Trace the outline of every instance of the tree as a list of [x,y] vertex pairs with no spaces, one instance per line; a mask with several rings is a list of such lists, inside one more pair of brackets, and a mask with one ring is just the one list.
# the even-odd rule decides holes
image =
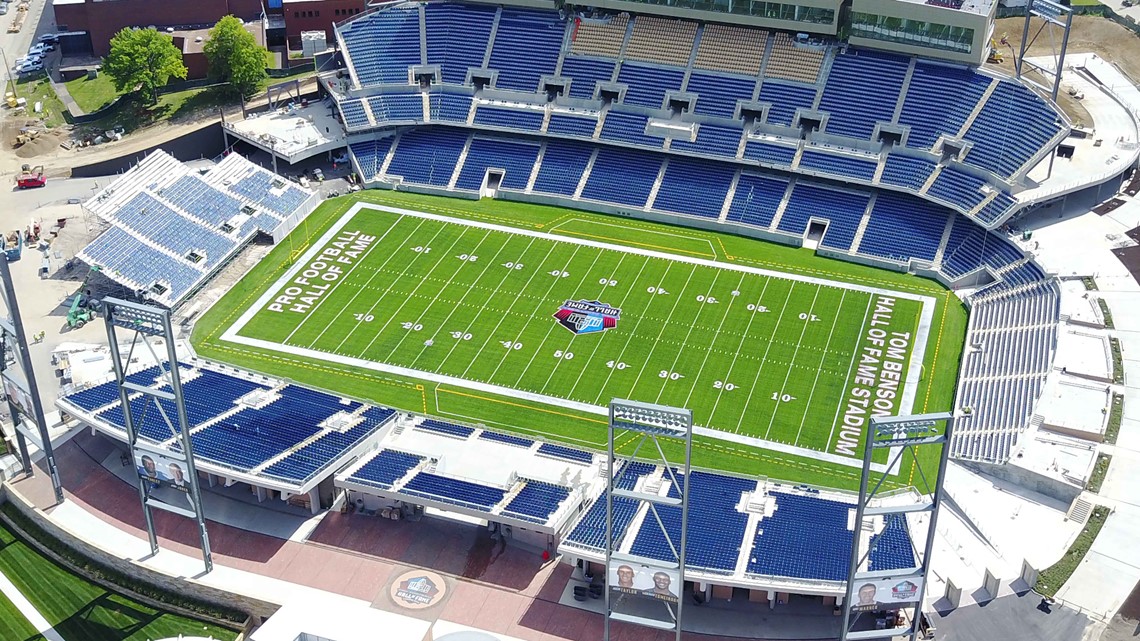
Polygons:
[[151,100],[151,105],[157,102],[157,88],[166,84],[171,78],[186,79],[188,70],[183,63],[181,53],[174,45],[171,37],[152,28],[142,29],[124,28],[110,40],[110,53],[103,60],[103,70],[112,80],[118,92],[137,91]]
[[265,70],[266,60],[266,50],[257,44],[255,38],[236,17],[230,15],[224,17],[211,29],[203,50],[208,62],[211,77],[219,81],[229,83],[232,89],[243,97],[249,97],[256,92],[267,75]]

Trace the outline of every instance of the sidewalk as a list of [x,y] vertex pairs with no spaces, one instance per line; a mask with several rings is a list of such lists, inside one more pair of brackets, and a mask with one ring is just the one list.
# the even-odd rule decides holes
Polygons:
[[32,625],[48,641],[66,641],[54,629],[42,615],[24,596],[17,588],[4,574],[0,572],[0,592],[6,596]]

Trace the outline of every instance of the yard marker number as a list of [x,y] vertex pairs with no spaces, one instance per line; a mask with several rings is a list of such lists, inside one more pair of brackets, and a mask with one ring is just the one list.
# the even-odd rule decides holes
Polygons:
[[796,397],[786,393],[781,395],[779,392],[772,392],[771,400],[784,403],[793,401],[797,400]]
[[558,278],[565,278],[570,276],[569,272],[562,270],[554,270],[548,273],[551,275]]
[[647,288],[647,292],[651,294],[664,295],[670,294],[662,287],[651,286]]
[[431,249],[430,247],[421,246],[417,246],[410,249],[416,253],[430,253]]
[[462,340],[466,341],[471,340],[472,334],[459,331],[454,331],[450,333],[453,339]]
[[524,265],[521,263],[512,262],[508,262],[501,265],[508,269],[520,270],[524,268]]
[[613,287],[618,285],[618,281],[612,279],[602,278],[598,281],[600,285]]
[[611,360],[606,363],[607,368],[620,370],[624,370],[628,367],[628,363],[617,361]]
[[673,372],[666,370],[662,370],[658,374],[659,378],[671,380],[675,381],[685,377],[677,372]]
[[403,329],[411,331],[420,331],[423,329],[423,325],[419,323],[409,322],[402,322],[401,325]]
[[759,313],[766,313],[770,310],[765,306],[762,305],[748,304],[746,310]]
[[572,352],[560,350],[555,350],[554,355],[555,359],[569,360],[573,359],[574,355]]
[[518,350],[522,349],[523,345],[521,342],[503,341],[501,343],[506,349],[511,350]]
[[718,380],[713,382],[713,387],[716,389],[722,389],[726,391],[732,391],[738,388],[736,385],[730,382],[726,382]]
[[478,258],[478,255],[460,254],[462,255],[455,256],[462,261],[471,262],[476,262]]
[[720,303],[718,299],[712,296],[701,295],[697,295],[696,298],[697,302],[709,304],[715,304]]
[[356,313],[354,316],[355,320],[362,322],[370,322],[374,320],[374,316],[371,314],[367,314]]
[[819,317],[813,314],[805,313],[799,313],[799,319],[801,320],[814,322],[822,320]]

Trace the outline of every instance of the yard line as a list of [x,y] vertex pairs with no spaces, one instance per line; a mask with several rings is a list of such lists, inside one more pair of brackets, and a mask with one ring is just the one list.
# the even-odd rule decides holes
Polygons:
[[[870,310],[875,300],[875,295],[868,296],[868,302],[864,317],[849,367],[847,378],[844,389],[845,394],[847,390],[846,386],[850,384],[851,374],[854,368],[855,363],[860,352],[859,347],[859,343],[863,338],[866,325]],[[839,420],[839,416],[844,406],[844,400],[842,397],[837,405],[835,416],[833,417],[832,426],[827,440],[824,445],[824,451],[826,452],[830,446],[834,432]]]
[[[549,325],[547,332],[525,367],[521,371],[519,377],[511,387],[517,388],[537,356],[541,348],[545,343],[554,329],[560,325],[552,322]],[[605,251],[598,251],[595,256],[589,268],[584,271],[583,280],[578,283],[578,288],[583,285],[585,279],[597,263]],[[521,334],[526,330],[527,326],[524,326],[515,339],[516,343]]]
[[[480,305],[478,310],[469,322],[460,333],[463,334],[467,332],[473,324],[476,319],[485,311],[489,302],[496,299],[499,291],[502,287],[503,283],[512,275],[512,269],[508,268],[504,270],[504,275],[490,295],[484,296],[484,302]],[[460,344],[461,340],[456,340],[436,369],[436,373],[442,370],[442,366]],[[434,336],[433,334],[432,341],[441,332],[447,331],[443,329],[452,316],[459,308],[458,304],[441,324],[440,328]],[[536,239],[532,238],[527,246],[519,255],[520,259],[529,251]],[[416,361],[422,356],[423,352],[427,348],[425,346],[413,361],[413,369]],[[468,291],[474,291],[473,287]],[[533,272],[530,278],[534,277]],[[491,263],[487,263],[489,268]],[[497,260],[492,262],[497,263]],[[502,246],[505,247],[507,243]],[[465,300],[467,294],[464,297]]]
[[671,322],[672,317],[684,294],[698,266],[694,265],[687,278],[685,283],[676,295],[674,304],[670,310],[670,312],[657,335],[643,366],[626,397],[633,400],[633,393],[640,381],[642,376],[645,372],[644,368],[652,359],[653,354],[661,341],[661,338]]
[[[698,324],[702,314],[710,305],[706,302],[700,302],[700,306],[695,317],[691,323],[689,323],[689,328],[677,351],[673,361],[670,365],[669,370],[670,373],[674,372],[690,336]],[[714,280],[706,289],[704,295],[707,301],[709,294],[716,285],[722,272],[719,269],[714,275]],[[670,380],[666,377],[653,403],[659,403],[662,396]],[[681,291],[681,296],[684,296],[685,292]],[[695,379],[693,382],[695,387],[696,382]]]
[[[591,363],[601,345],[601,340],[595,342],[595,345],[588,359],[584,361],[578,377],[565,395],[569,398],[573,398],[575,389],[580,382],[587,368],[587,364]],[[645,259],[633,281],[635,286],[640,280],[641,276],[649,262],[649,257],[645,257]],[[629,299],[635,289],[631,286],[616,307],[621,309]]]
[[[532,273],[526,284],[518,291],[512,304],[517,303],[529,287],[534,278],[541,273],[546,273],[542,267],[550,256],[559,245],[555,243],[550,243],[550,248],[539,264],[539,268]],[[487,337],[477,351],[475,356],[469,363],[460,377],[465,379],[469,370],[495,335],[507,315],[503,313],[493,328],[488,332]],[[554,278],[542,298],[546,297],[558,282],[558,278]],[[573,260],[580,248],[576,248],[562,269],[568,266]],[[478,319],[478,314],[465,330],[470,329]],[[441,371],[447,359],[446,357],[437,371]]]
[[[714,334],[697,373],[697,380],[694,380],[693,385],[683,404],[687,408],[693,393],[696,389],[696,383],[700,378],[703,373],[703,370],[715,346],[716,341],[731,311],[734,302],[740,296],[730,296],[726,311]],[[746,275],[742,274],[739,282],[734,291],[738,292]],[[711,424],[711,413],[709,416]],[[721,389],[723,390],[723,384]]]
[[[816,291],[811,304],[807,313],[808,318],[804,319],[800,337],[797,341],[785,378],[778,393],[783,394],[795,368],[796,357],[801,345],[807,329],[812,321],[810,318],[822,287],[817,285]],[[772,413],[769,424],[765,432],[764,438],[767,439],[780,407],[779,401]]]
[[760,377],[768,355],[773,344],[784,315],[786,311],[797,281],[793,281],[785,298],[779,315],[777,321],[769,338],[768,343],[752,384],[749,389],[749,393],[734,432],[738,434],[744,419],[748,414],[748,408],[756,388],[760,381]]
[[[598,295],[594,297],[594,300],[601,300],[605,292],[610,286],[608,281],[613,280],[612,275],[616,274],[620,269],[627,254],[622,253],[618,263],[614,268],[611,277],[604,279],[608,282],[604,283]],[[555,374],[566,359],[558,359],[558,360],[539,392],[544,394],[546,389],[549,385]],[[579,334],[574,334],[571,338],[565,350],[569,352]],[[597,348],[597,344],[601,342],[599,335],[599,340],[595,342],[595,349]],[[544,343],[540,348],[543,348]]]
[[[512,237],[508,236],[503,241],[492,258],[484,262],[484,267],[475,280],[465,291],[458,302],[452,306],[450,311],[429,339],[433,344],[436,337],[442,332],[444,327],[457,310],[462,307],[463,303],[472,292],[477,290],[475,288],[492,265],[496,265],[499,257],[504,249],[510,244]],[[438,300],[438,298],[425,308],[414,322],[418,323],[424,318]],[[413,361],[413,363],[429,348],[426,340]],[[397,350],[407,336],[406,333],[393,349],[389,356]],[[438,291],[437,296],[442,295],[449,285],[445,285]],[[509,269],[499,284],[509,276]],[[533,244],[533,238],[527,247]]]
[[[620,362],[629,345],[637,335],[637,331],[643,321],[648,315],[648,310],[660,296],[654,295],[650,300],[642,314],[639,318],[614,362]],[[608,386],[609,382],[617,368],[610,369],[610,370],[593,403],[597,405]],[[670,272],[672,267],[675,263],[672,261],[666,261],[666,271],[656,280],[658,285],[662,284]]]
[[[367,291],[373,280],[382,273],[387,264],[399,253],[393,250],[379,267],[375,269],[365,284],[358,290],[344,307],[346,309],[362,294]],[[357,322],[342,339],[332,351],[337,354],[343,346],[366,321]],[[425,251],[417,254],[412,260],[408,261],[393,282],[398,281],[421,257],[426,259],[428,255]],[[390,288],[376,298],[363,315],[362,318],[372,314],[391,289]],[[445,229],[447,225],[441,225],[423,246],[430,247],[431,242]],[[411,233],[400,246],[402,248],[411,242]],[[325,329],[322,334],[336,321],[335,317]]]
[[[340,283],[344,283],[355,268],[364,263],[370,252],[383,242],[384,238],[404,219],[404,215],[400,215],[380,238],[376,239],[370,247],[365,252],[362,256],[358,257],[357,262],[349,266],[341,278]],[[287,344],[293,336],[304,324],[308,320],[312,318],[323,303],[330,298],[336,287],[331,288],[305,316],[298,324],[280,343]],[[333,238],[335,243],[336,236],[334,234]],[[328,326],[321,333],[327,330]]]
[[[422,286],[430,280],[432,274],[444,261],[461,238],[465,236],[468,229],[464,229],[463,233],[451,244],[446,252],[440,254],[438,259],[426,275],[419,280],[413,289],[393,312],[382,328],[373,337],[361,352],[362,355],[367,354],[368,351],[405,306],[411,301]],[[469,263],[464,260],[460,260],[458,265],[439,292],[448,287],[458,273]],[[475,253],[490,234],[491,231],[487,230],[470,253]],[[373,359],[379,362],[387,362],[394,351],[394,347],[384,359]],[[397,344],[398,346],[406,337],[406,333]]]
[[[832,326],[829,332],[828,337],[821,355],[820,363],[817,367],[814,381],[806,403],[805,408],[793,445],[798,445],[798,441],[807,418],[810,412],[810,407],[818,382],[821,373],[828,354],[828,349],[832,340],[837,323],[841,313],[847,290],[843,289],[841,299],[835,313]],[[825,442],[824,449],[828,445]]]
[[[730,380],[734,368],[744,344],[748,337],[751,326],[756,317],[761,313],[754,310],[750,315],[748,322],[737,347],[733,352],[733,357],[724,379],[726,382]],[[711,424],[717,408],[725,390],[723,386],[718,393],[709,416],[709,423]],[[772,277],[765,277],[766,279],[761,293],[756,300],[754,306],[759,306],[762,301],[768,287],[772,280]]]

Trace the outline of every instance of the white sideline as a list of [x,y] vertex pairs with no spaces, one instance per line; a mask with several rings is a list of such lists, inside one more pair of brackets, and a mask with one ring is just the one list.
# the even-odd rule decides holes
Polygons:
[[[899,409],[900,414],[910,413],[914,401],[935,305],[933,297],[729,263],[552,234],[544,232],[361,202],[354,205],[300,258],[239,317],[220,337],[225,341],[345,365],[470,389],[508,397],[514,397],[598,415],[609,415],[606,407],[404,367],[242,336],[238,333],[273,299],[277,292],[299,272],[363,209],[367,209],[448,223],[460,223],[471,227],[607,250],[744,273],[753,274],[917,301],[922,305],[919,327],[913,342],[911,361]],[[694,427],[695,434],[715,439],[824,461],[856,469],[862,466],[861,460],[831,453],[702,427]],[[872,463],[872,470],[898,475],[899,467],[897,459],[891,469],[881,463]]]
[[49,641],[65,641],[61,635],[56,631],[46,619],[6,576],[0,571],[0,590],[16,608],[43,637]]

